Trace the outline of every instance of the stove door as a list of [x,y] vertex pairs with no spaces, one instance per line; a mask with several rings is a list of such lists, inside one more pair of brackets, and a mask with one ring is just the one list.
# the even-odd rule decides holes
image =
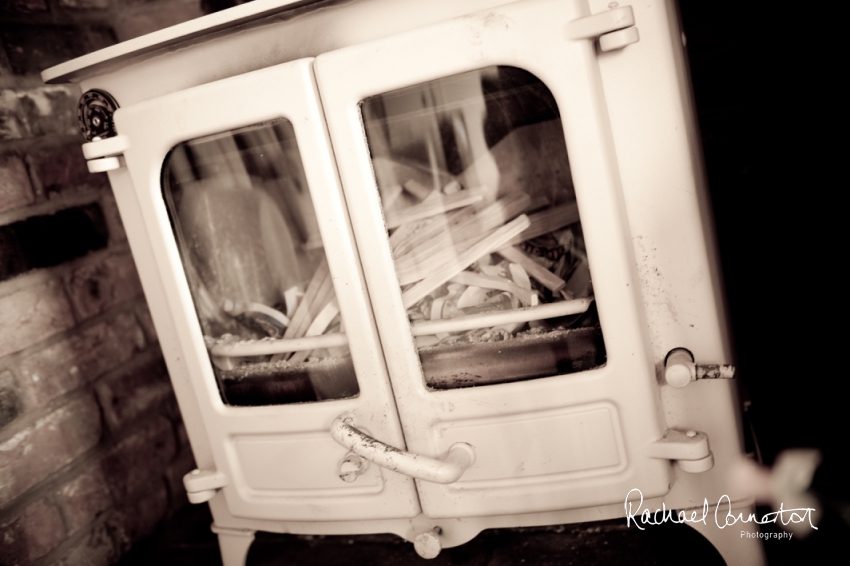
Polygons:
[[[546,511],[611,504],[621,509],[629,491],[638,487],[646,498],[667,493],[670,483],[670,462],[651,458],[647,449],[663,432],[655,373],[618,173],[592,40],[567,40],[566,23],[588,14],[583,1],[541,0],[516,3],[404,34],[319,56],[315,63],[317,80],[407,444],[411,462],[421,457],[463,463],[445,474],[415,471],[423,512],[432,517],[458,517]],[[456,479],[469,460],[456,449],[466,444],[474,448],[475,462]]]
[[326,131],[309,58],[214,82],[117,111],[116,127],[129,146],[124,155],[138,202],[122,196],[122,215],[145,228],[130,234],[131,241],[152,247],[155,265],[139,266],[148,287],[162,286],[168,309],[155,305],[155,321],[164,336],[174,336],[180,344],[163,344],[177,386],[178,398],[190,430],[205,430],[213,459],[198,466],[223,473],[226,484],[222,491],[230,514],[238,517],[285,520],[349,520],[415,516],[420,511],[412,479],[364,462],[333,441],[327,431],[340,412],[352,413],[368,431],[402,450],[405,446]]

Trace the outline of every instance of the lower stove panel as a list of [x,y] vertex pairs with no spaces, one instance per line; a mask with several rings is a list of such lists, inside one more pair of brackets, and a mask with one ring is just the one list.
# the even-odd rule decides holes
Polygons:
[[379,466],[371,466],[353,483],[347,483],[341,480],[339,474],[339,463],[345,456],[346,450],[335,442],[326,431],[312,433],[294,434],[236,436],[234,440],[234,447],[246,488],[256,497],[318,497],[343,494],[348,495],[379,493],[383,485]]
[[483,489],[578,478],[584,476],[612,473],[621,470],[626,465],[626,457],[614,407],[604,403],[563,410],[443,423],[435,428],[441,452],[456,442],[466,442],[477,447],[475,464],[465,472],[461,480],[452,485],[452,489]]

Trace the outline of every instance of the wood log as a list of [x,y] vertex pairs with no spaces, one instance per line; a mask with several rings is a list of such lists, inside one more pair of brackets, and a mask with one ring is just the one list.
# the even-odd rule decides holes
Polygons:
[[455,241],[462,241],[481,232],[501,226],[527,210],[531,202],[530,197],[524,193],[515,192],[504,196],[485,208],[477,212],[474,217],[456,226],[452,231],[452,236]]
[[[313,337],[323,334],[332,321],[339,313],[339,305],[337,300],[334,296],[314,318],[303,337]],[[306,349],[295,352],[290,359],[291,363],[298,363],[304,361],[308,356],[311,351]]]
[[483,256],[505,246],[507,242],[529,227],[529,220],[527,216],[522,215],[498,229],[460,254],[453,260],[446,264],[434,269],[431,274],[404,292],[402,296],[404,307],[408,308],[413,305]]
[[405,224],[440,214],[481,201],[483,197],[479,192],[467,190],[458,192],[453,195],[445,195],[438,199],[430,199],[426,202],[411,206],[398,211],[386,211],[385,216],[385,221],[388,229],[396,228]]
[[396,266],[396,272],[401,286],[412,284],[424,279],[441,266],[449,264],[473,246],[493,234],[497,230],[492,230],[477,234],[473,237],[461,242],[445,242],[435,250],[431,249],[431,254],[416,261]]
[[437,217],[434,217],[404,224],[394,229],[389,230],[390,234],[389,238],[390,246],[394,253],[399,246],[405,243],[412,238],[421,230],[422,230]]
[[[509,263],[509,268],[513,282],[520,287],[528,291],[532,291],[532,285],[528,274],[522,266],[516,263]],[[532,292],[530,304],[527,306],[533,306],[538,304],[539,298],[536,292]]]
[[[305,293],[294,313],[285,333],[282,339],[296,339],[304,336],[313,320],[325,305],[334,298],[334,291],[327,261],[324,257],[313,275]],[[290,354],[277,354],[270,360],[274,362],[287,358]]]
[[488,232],[504,224],[524,211],[530,205],[530,198],[523,193],[513,193],[500,199],[472,216],[463,218],[460,222],[450,224],[447,231],[424,242],[404,255],[396,256],[395,267],[401,285],[406,285],[423,279],[435,268],[451,260],[453,255],[467,249],[485,237]]
[[541,212],[529,215],[530,227],[511,241],[508,245],[516,245],[530,239],[544,235],[579,221],[578,205],[574,202],[557,206]]
[[293,316],[301,299],[303,299],[304,293],[300,291],[299,286],[293,286],[284,291],[284,298],[286,306],[287,316],[291,319]]
[[467,287],[459,297],[456,304],[456,308],[460,309],[464,309],[480,305],[485,302],[490,291],[485,288],[473,285]]
[[530,307],[533,303],[533,296],[537,296],[530,290],[524,289],[509,280],[500,277],[466,271],[462,271],[450,279],[452,282],[489,289],[495,289],[509,292],[517,296],[523,304]]
[[[400,258],[415,248],[436,238],[449,236],[447,232],[453,227],[460,224],[479,212],[472,205],[448,212],[444,217],[436,216],[414,223],[406,224],[396,229],[392,234],[390,238],[391,247],[396,258]],[[503,220],[492,225],[493,228],[503,224],[521,213],[548,205],[548,200],[542,197],[532,198],[527,206],[521,206],[525,201],[521,193],[515,191],[507,194],[508,200],[504,200],[499,206],[505,207],[507,205],[517,207],[512,210],[502,209],[501,216]]]
[[522,266],[528,274],[554,293],[557,293],[564,289],[566,282],[562,279],[549,271],[520,249],[512,246],[507,246],[496,251],[509,261]]
[[333,294],[333,287],[328,265],[326,259],[322,259],[313,276],[308,286],[304,296],[300,302],[284,335],[283,339],[298,338],[304,336],[313,319],[329,300],[328,296]]
[[[475,211],[473,206],[467,206],[449,212],[444,215],[439,215],[414,223],[403,225],[393,232],[390,241],[394,256],[399,258],[422,245],[433,240],[434,238],[447,237],[451,226],[464,221],[474,215]],[[406,226],[412,226],[412,229],[405,231]],[[399,236],[395,235],[402,232]]]

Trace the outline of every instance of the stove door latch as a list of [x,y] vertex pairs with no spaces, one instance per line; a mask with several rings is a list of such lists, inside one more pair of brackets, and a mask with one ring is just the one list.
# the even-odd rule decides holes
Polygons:
[[[330,432],[334,440],[358,456],[381,467],[398,472],[416,479],[442,484],[449,484],[458,480],[475,461],[475,453],[473,447],[467,443],[459,442],[452,445],[443,459],[436,459],[400,450],[373,438],[354,426],[354,417],[349,413],[343,413],[333,421]],[[347,481],[345,474],[341,473],[340,478]]]
[[213,470],[200,470],[196,469],[184,476],[183,481],[189,501],[194,504],[203,503],[209,501],[215,495],[216,491],[224,487],[229,483],[226,475],[220,472]]
[[661,439],[652,443],[649,448],[649,456],[653,458],[673,460],[677,462],[679,466],[683,471],[691,473],[700,473],[710,470],[714,464],[714,458],[709,446],[708,437],[706,433],[693,431],[682,432],[674,429],[669,429]]
[[566,25],[567,38],[571,40],[588,39],[599,39],[599,51],[606,52],[620,49],[639,41],[639,34],[635,22],[634,13],[631,6],[619,7],[615,1],[608,5],[611,9],[607,11],[573,20]]

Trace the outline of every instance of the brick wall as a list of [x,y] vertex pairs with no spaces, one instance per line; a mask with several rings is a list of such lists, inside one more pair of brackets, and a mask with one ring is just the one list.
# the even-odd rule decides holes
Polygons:
[[80,93],[75,85],[45,86],[39,78],[40,70],[82,54],[228,6],[217,0],[0,0],[0,565],[113,564],[135,542],[153,531],[158,523],[186,503],[181,476],[195,466],[128,245],[105,174],[89,175],[80,148],[83,141],[76,122],[76,107]]

